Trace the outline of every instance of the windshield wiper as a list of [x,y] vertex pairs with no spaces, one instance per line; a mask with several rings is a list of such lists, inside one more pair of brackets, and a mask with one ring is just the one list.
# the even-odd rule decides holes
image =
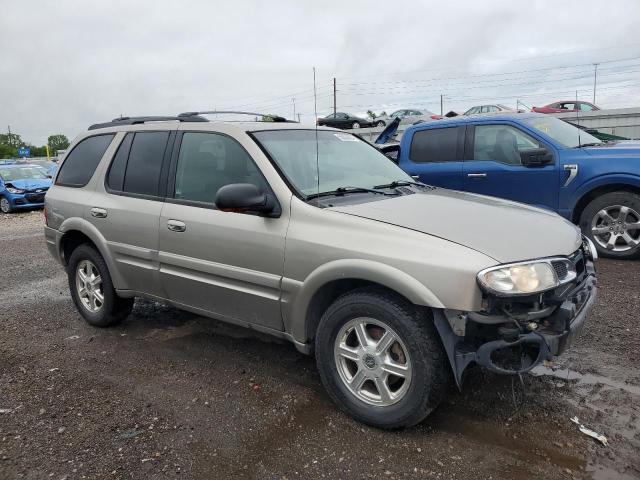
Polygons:
[[417,186],[423,188],[431,189],[432,190],[436,188],[435,186],[428,185],[421,182],[417,182],[402,180],[396,180],[386,184],[375,186],[372,188],[379,189],[392,188],[396,188],[402,186],[409,186],[407,185]]
[[347,187],[340,187],[332,191],[321,192],[312,194],[306,196],[306,200],[307,200],[324,196],[340,196],[352,193],[361,193],[365,192],[383,195],[386,196],[395,196],[400,194],[398,193],[389,193],[374,189],[359,187],[345,186]]
[[591,143],[584,143],[579,145],[578,147],[582,148],[583,147],[600,146],[604,144],[604,142],[593,142]]

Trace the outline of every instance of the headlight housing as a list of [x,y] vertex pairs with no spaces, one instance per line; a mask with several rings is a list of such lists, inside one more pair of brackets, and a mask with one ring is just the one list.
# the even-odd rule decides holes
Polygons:
[[6,187],[7,191],[10,193],[15,194],[19,194],[24,193],[24,190],[18,189],[14,187]]
[[479,284],[484,290],[500,296],[523,295],[529,295],[547,291],[576,278],[577,274],[573,263],[565,258],[552,258],[547,259],[496,266],[481,271],[477,277]]

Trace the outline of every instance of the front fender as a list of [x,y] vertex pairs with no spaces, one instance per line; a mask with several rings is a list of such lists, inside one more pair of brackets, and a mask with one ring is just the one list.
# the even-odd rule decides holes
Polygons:
[[436,308],[445,308],[442,303],[431,290],[413,277],[402,271],[389,265],[365,259],[341,259],[324,264],[314,270],[301,282],[283,277],[283,317],[286,331],[291,334],[296,341],[303,343],[307,341],[306,334],[307,313],[311,302],[314,296],[319,289],[333,281],[350,279],[374,282],[392,290],[407,298],[411,303]]
[[611,173],[609,174],[601,175],[592,178],[576,187],[569,195],[566,201],[564,208],[572,212],[578,204],[582,198],[590,192],[598,188],[610,185],[627,185],[640,188],[640,176],[626,173]]
[[119,273],[117,266],[110,255],[106,239],[94,225],[82,218],[76,217],[65,219],[58,229],[61,234],[59,243],[57,246],[60,257],[66,266],[68,259],[64,258],[62,247],[63,243],[64,235],[73,231],[77,231],[87,236],[92,241],[107,264],[113,284],[116,289],[127,289],[126,282]]

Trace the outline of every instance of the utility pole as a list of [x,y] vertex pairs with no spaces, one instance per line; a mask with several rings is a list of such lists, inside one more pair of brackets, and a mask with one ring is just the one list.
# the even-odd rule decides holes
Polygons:
[[598,63],[594,63],[594,78],[593,97],[593,102],[595,105],[596,99],[596,91],[597,73]]
[[295,120],[296,115],[295,102],[295,98],[292,98],[293,108],[293,117]]
[[301,114],[299,112],[297,115],[298,119],[298,123],[300,123],[301,119],[300,121]]
[[336,79],[334,76],[333,81],[333,111],[335,117],[336,111]]
[[443,116],[443,96],[441,93],[440,98],[440,106],[441,114],[439,115]]
[[8,125],[8,140],[7,138],[10,147],[12,147],[12,139],[11,134],[10,125]]

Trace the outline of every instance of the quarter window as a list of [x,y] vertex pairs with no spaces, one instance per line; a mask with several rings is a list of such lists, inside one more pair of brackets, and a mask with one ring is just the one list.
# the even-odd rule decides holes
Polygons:
[[126,172],[124,178],[123,191],[129,193],[153,196],[157,196],[158,192],[161,168],[169,134],[171,132],[165,131],[159,132],[137,132],[134,137],[132,143],[126,168]]
[[105,134],[86,138],[76,145],[71,152],[67,155],[57,176],[56,181],[57,185],[76,187],[83,187],[89,182],[105,152],[116,134]]
[[262,191],[266,191],[266,181],[249,155],[239,143],[227,136],[213,133],[203,133],[187,132],[183,135],[176,169],[175,190],[174,198],[178,199],[213,204],[218,190],[225,185],[237,183],[250,183],[255,185]]
[[535,140],[521,131],[513,127],[506,125],[480,125],[475,127],[474,140],[474,160],[492,160],[507,164],[520,165],[521,161],[520,153],[529,150],[540,148],[540,144]]
[[414,133],[410,149],[410,160],[415,163],[445,162],[456,161],[460,159],[460,155],[458,155],[458,145],[459,127],[452,127],[448,128],[438,128],[422,130]]

